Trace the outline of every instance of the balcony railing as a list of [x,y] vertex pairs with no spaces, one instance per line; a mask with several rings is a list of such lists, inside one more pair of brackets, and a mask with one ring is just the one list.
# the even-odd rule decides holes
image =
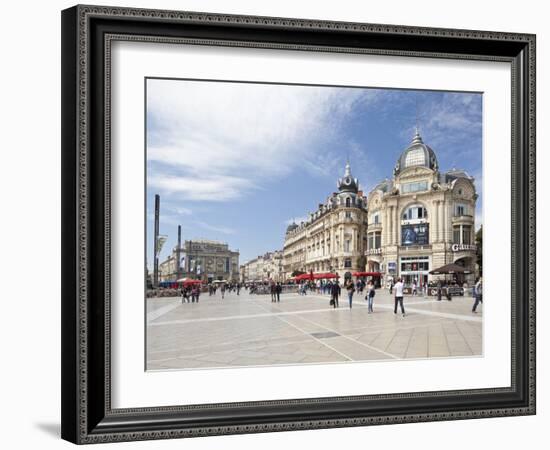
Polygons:
[[474,221],[474,216],[469,214],[454,214],[452,218],[452,221],[453,223],[458,222],[468,222],[470,223]]

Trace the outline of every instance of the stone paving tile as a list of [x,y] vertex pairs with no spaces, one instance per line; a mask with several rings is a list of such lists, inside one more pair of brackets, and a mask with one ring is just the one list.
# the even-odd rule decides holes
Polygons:
[[404,356],[406,358],[428,358],[428,326],[419,326],[414,328],[413,327],[408,347]]
[[[241,290],[241,297],[229,293],[223,301],[218,297],[203,296],[198,304],[182,304],[179,298],[148,299],[147,309],[153,319],[147,327],[148,370],[161,370],[290,364],[323,363],[350,361],[363,361],[396,358],[418,358],[480,355],[482,351],[482,314],[471,314],[471,298],[458,298],[452,302],[438,302],[430,299],[406,297],[404,306],[412,311],[405,317],[393,314],[393,299],[383,291],[377,292],[373,314],[368,314],[365,301],[359,295],[354,298],[353,308],[349,309],[346,297],[340,300],[340,308],[334,309],[328,306],[328,296],[315,294],[304,297],[293,294],[283,295],[281,303],[271,303],[269,296],[250,296]],[[311,333],[322,333],[315,337]]]

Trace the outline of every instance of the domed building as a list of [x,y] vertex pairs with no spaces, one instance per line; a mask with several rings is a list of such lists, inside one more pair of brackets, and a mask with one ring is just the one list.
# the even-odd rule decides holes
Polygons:
[[309,214],[308,219],[300,224],[292,223],[286,230],[283,252],[283,266],[286,278],[290,278],[294,272],[311,272],[315,273],[334,272],[340,276],[340,281],[350,277],[353,272],[364,270],[365,264],[364,254],[366,249],[365,242],[365,237],[367,217],[366,198],[360,189],[358,179],[352,176],[349,162],[345,165],[344,176],[337,180],[337,192],[333,192],[324,203],[320,203],[316,211]]
[[438,277],[429,275],[429,271],[449,263],[458,263],[472,272],[464,281],[473,282],[475,266],[475,211],[477,196],[473,177],[461,170],[440,171],[435,152],[424,143],[417,129],[410,145],[401,153],[394,167],[393,178],[381,182],[368,194],[367,271],[381,271],[387,279],[401,277],[407,286],[415,280],[421,286]]

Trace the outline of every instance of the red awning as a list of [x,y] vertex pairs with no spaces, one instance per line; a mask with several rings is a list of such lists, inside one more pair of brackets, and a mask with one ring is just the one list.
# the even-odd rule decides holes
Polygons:
[[382,273],[378,272],[356,272],[352,273],[352,276],[360,277],[364,277],[371,276],[378,277],[382,276]]
[[182,283],[184,287],[191,285],[201,284],[204,283],[200,280],[190,279],[191,280],[186,280]]
[[296,281],[308,280],[312,280],[313,279],[313,275],[309,273],[305,273],[303,274],[297,275],[295,278]]
[[339,278],[339,275],[338,275],[334,273],[319,273],[313,275],[314,279],[328,279]]

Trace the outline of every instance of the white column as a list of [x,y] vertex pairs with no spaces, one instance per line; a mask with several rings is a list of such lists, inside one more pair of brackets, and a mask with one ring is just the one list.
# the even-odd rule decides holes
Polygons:
[[450,239],[449,232],[449,226],[451,221],[450,216],[450,208],[449,203],[448,201],[444,201],[444,210],[445,214],[444,218],[443,239],[444,241],[448,241]]
[[385,245],[389,245],[391,241],[390,226],[390,207],[388,206],[387,205],[384,211],[384,217],[383,228],[382,239]]
[[440,232],[439,240],[443,242],[444,236],[444,205],[442,201],[440,201],[439,204],[439,234]]
[[437,218],[437,214],[439,202],[438,200],[434,200],[434,204],[432,218],[431,216],[430,223],[431,223],[433,228],[431,232],[433,236],[432,238],[432,242],[437,242],[439,239],[439,224]]
[[399,228],[400,218],[398,215],[398,207],[396,204],[393,208],[393,237],[392,242],[393,240],[394,245],[398,245],[400,237],[399,236]]
[[395,225],[394,216],[394,212],[395,208],[394,206],[390,206],[389,217],[389,244],[392,245],[394,244],[394,237],[395,239],[394,230]]

